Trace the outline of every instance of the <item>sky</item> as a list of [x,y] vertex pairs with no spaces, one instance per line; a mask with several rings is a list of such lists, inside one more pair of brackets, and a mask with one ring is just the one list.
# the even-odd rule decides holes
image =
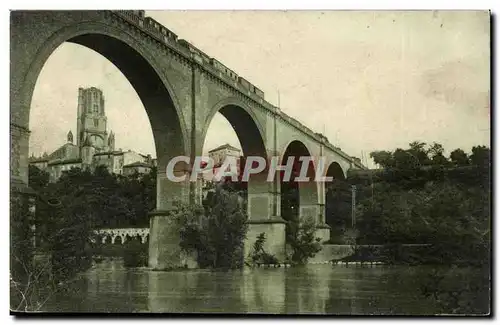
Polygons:
[[[393,150],[398,147],[406,148],[411,141],[436,142],[443,144],[447,154],[457,147],[469,152],[473,145],[490,145],[490,36],[489,13],[484,11],[398,11],[394,12],[352,11],[150,11],[146,13],[212,57],[217,59],[264,91],[266,100],[280,107],[283,111],[317,132],[324,133],[331,142],[350,155],[367,158],[373,150]],[[30,151],[36,154],[52,151],[64,143],[69,129],[76,133],[77,87],[96,86],[104,90],[109,130],[116,132],[116,148],[129,149],[155,156],[154,142],[147,115],[136,93],[121,72],[102,56],[82,46],[64,43],[51,55],[41,72],[34,92],[30,117]],[[220,114],[212,120],[204,148],[205,152],[226,142],[239,147],[237,138],[229,123]]]

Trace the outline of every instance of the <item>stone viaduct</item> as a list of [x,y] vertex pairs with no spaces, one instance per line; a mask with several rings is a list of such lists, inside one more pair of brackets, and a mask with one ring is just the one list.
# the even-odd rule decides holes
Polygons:
[[[178,230],[169,215],[173,201],[196,202],[196,183],[187,181],[179,183],[172,182],[166,178],[166,167],[171,158],[182,155],[193,158],[202,154],[205,135],[213,117],[218,111],[231,123],[238,137],[245,156],[255,155],[263,157],[279,156],[285,165],[287,157],[305,155],[314,157],[323,156],[328,160],[326,174],[335,178],[344,178],[348,169],[365,169],[362,164],[333,145],[322,135],[311,130],[266,101],[261,90],[220,62],[201,51],[141,11],[11,11],[10,52],[10,73],[11,184],[19,187],[28,183],[28,151],[30,104],[38,75],[51,53],[64,42],[76,43],[98,52],[114,64],[129,81],[142,101],[149,118],[154,137],[158,162],[157,207],[150,217],[149,263],[152,268],[176,267],[183,263],[180,256]],[[265,232],[269,240],[267,249],[280,257],[284,256],[285,225],[280,212],[280,176],[276,176],[274,182],[266,182],[262,176],[254,175],[248,183],[249,240],[254,241],[258,233]],[[312,216],[322,228],[318,235],[328,239],[329,229],[324,220],[325,183],[312,182],[299,184],[300,216]],[[187,172],[184,166],[174,171],[181,174]]]
[[107,243],[115,244],[116,239],[120,237],[120,243],[123,244],[130,238],[133,239],[139,239],[141,243],[146,244],[149,238],[149,228],[109,228],[105,229],[100,229],[95,231],[95,234],[98,236],[100,243],[104,244]]

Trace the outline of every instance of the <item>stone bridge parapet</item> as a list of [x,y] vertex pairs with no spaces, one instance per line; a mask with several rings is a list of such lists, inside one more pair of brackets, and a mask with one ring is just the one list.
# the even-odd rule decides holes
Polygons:
[[122,245],[126,242],[128,238],[135,238],[140,237],[143,244],[148,241],[149,233],[149,228],[110,228],[104,229],[95,230],[95,234],[101,237],[101,243],[105,244],[110,237],[111,243],[114,244],[117,238],[120,237]]

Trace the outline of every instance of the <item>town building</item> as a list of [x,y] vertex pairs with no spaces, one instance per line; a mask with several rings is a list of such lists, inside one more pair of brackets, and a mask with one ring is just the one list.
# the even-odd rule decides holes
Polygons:
[[213,159],[214,164],[213,169],[213,175],[219,172],[220,169],[225,160],[233,158],[236,162],[236,175],[240,174],[241,150],[231,145],[226,143],[209,151],[209,158]]
[[[107,118],[105,112],[105,99],[102,90],[95,87],[89,88],[79,88],[78,95],[77,118],[76,145],[71,129],[67,134],[66,143],[50,154],[44,154],[40,157],[30,156],[30,164],[39,168],[49,173],[51,183],[60,178],[63,172],[75,168],[88,169],[92,170],[101,165],[106,166],[110,173],[121,174],[129,173],[133,170],[142,173],[148,173],[157,162],[149,156],[130,151],[115,150],[115,133],[107,131]],[[142,166],[134,165],[136,163]]]
[[146,174],[150,172],[152,168],[152,165],[144,162],[140,162],[138,161],[133,163],[129,164],[123,166],[123,175],[128,176],[130,176],[136,174]]
[[[226,159],[234,159],[236,163],[236,170],[235,172],[236,176],[240,176],[242,158],[241,150],[231,145],[226,143],[213,149],[208,152],[208,157],[213,160],[213,167],[211,173],[204,173],[199,175],[199,183],[197,188],[201,190],[198,195],[200,195],[203,200],[210,190],[214,189],[214,176],[219,173],[221,168],[223,164]],[[226,176],[231,171],[226,169]]]

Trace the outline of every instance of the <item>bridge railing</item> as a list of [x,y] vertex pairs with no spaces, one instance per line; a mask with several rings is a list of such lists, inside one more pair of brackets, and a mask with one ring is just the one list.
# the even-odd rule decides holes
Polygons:
[[124,244],[127,240],[128,237],[133,238],[141,237],[141,243],[146,243],[149,238],[149,228],[106,228],[104,229],[100,229],[94,230],[94,234],[100,236],[101,244],[108,243],[108,237],[113,245],[119,236],[121,240],[121,244]]
[[115,12],[120,14],[120,15],[124,17],[130,21],[141,27],[144,27],[143,17],[142,19],[140,15],[139,15],[130,10],[116,10]]
[[[344,158],[352,161],[352,157],[341,151],[340,149],[318,135],[309,128],[292,117],[284,113],[279,109],[265,100],[265,93],[257,87],[217,60],[211,57],[185,40],[179,39],[177,35],[161,24],[152,18],[144,16],[144,11],[121,10],[116,10],[115,12],[137,26],[148,32],[152,37],[192,59],[202,66],[208,71],[217,76],[246,95],[262,105],[267,109],[277,114],[291,125],[307,134],[319,142],[323,143],[331,150],[337,153]],[[353,161],[354,164],[361,168],[365,167]]]

